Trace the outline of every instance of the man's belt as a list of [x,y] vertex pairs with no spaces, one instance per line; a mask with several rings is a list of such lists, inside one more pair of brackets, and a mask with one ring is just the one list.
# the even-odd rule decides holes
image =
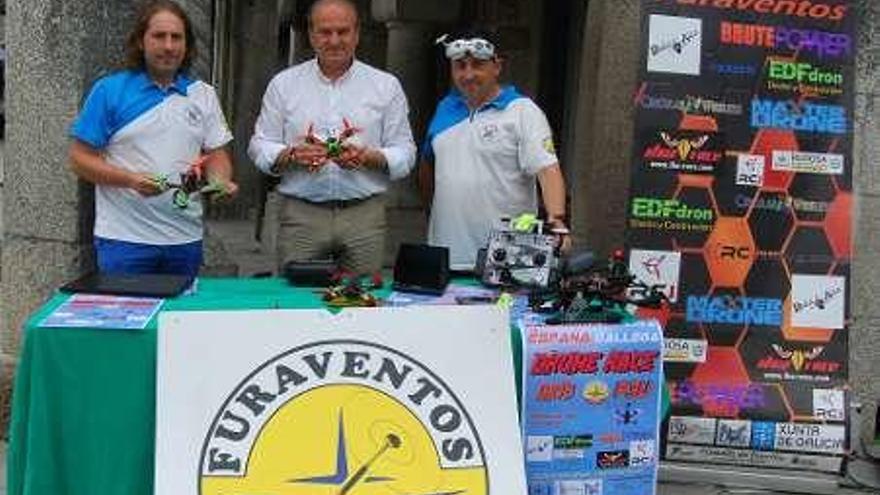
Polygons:
[[315,201],[298,197],[293,198],[305,203],[323,208],[340,209],[348,208],[362,203],[374,197],[376,195],[371,195],[363,197],[339,200],[335,200]]

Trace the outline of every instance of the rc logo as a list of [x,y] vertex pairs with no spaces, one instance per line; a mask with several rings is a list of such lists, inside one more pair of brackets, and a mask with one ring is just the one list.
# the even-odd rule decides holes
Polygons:
[[[396,350],[367,342],[348,340],[337,340],[311,343],[279,354],[254,370],[233,391],[217,413],[207,433],[200,458],[199,494],[260,493],[314,494],[323,493],[386,494],[489,493],[487,470],[480,438],[461,402],[443,380],[416,360]],[[528,445],[538,451],[548,448],[545,440]]]
[[817,419],[829,421],[845,421],[845,395],[843,390],[829,389],[813,389],[813,416]]
[[699,19],[660,15],[651,15],[649,21],[649,43],[647,57],[647,71],[652,72],[657,72],[700,76],[701,60],[702,30],[702,21]]
[[672,251],[665,251],[633,249],[630,253],[629,264],[630,273],[639,281],[650,287],[658,287],[665,294],[669,301],[673,303],[677,301],[681,260],[681,253]]
[[654,440],[639,440],[630,442],[629,447],[630,466],[635,467],[649,465],[653,464],[655,459],[655,444]]
[[763,186],[765,165],[765,157],[761,155],[740,154],[737,158],[737,162],[736,185],[744,186],[759,187]]

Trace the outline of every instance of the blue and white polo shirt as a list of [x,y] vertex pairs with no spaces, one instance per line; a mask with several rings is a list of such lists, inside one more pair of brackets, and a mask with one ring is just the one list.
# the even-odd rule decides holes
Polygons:
[[[231,141],[232,137],[224,118],[214,89],[206,83],[190,79],[181,73],[168,88],[162,89],[143,71],[124,70],[105,77],[95,83],[71,129],[72,137],[100,151],[110,164],[129,171],[154,174],[166,174],[171,181],[179,182],[179,174],[184,173],[201,152],[216,149]],[[144,197],[133,189],[96,185],[96,215],[94,233],[97,237],[156,245],[180,244],[201,240],[203,233],[201,204],[197,197],[185,210],[174,207],[170,191],[151,197]]]
[[435,171],[434,195],[429,226],[428,240],[431,245],[445,246],[450,249],[450,263],[453,269],[473,269],[477,250],[486,245],[489,232],[501,218],[537,211],[537,197],[535,175],[544,168],[559,163],[553,147],[551,130],[543,111],[530,99],[522,95],[512,86],[503,87],[498,96],[473,113],[469,109],[462,95],[455,89],[440,102],[429,127],[422,157],[434,163]]

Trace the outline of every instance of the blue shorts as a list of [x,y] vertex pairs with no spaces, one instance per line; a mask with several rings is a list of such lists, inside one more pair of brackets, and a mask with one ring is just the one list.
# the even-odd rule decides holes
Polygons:
[[142,274],[146,273],[187,275],[192,278],[196,277],[203,260],[202,247],[202,241],[196,241],[191,243],[172,245],[156,245],[136,243],[96,237],[94,242],[97,258],[98,270],[103,273],[109,273]]

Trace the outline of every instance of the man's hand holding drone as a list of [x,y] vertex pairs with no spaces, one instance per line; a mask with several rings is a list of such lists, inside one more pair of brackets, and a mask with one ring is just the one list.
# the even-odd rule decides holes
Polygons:
[[306,168],[308,172],[313,173],[318,172],[327,162],[332,161],[342,167],[349,169],[364,167],[373,167],[380,168],[385,166],[385,157],[380,151],[360,144],[356,136],[360,132],[359,128],[352,126],[348,120],[343,119],[343,129],[333,135],[323,138],[319,137],[314,131],[314,126],[310,125],[300,144],[290,146],[281,153],[276,161],[273,172],[281,174],[288,168],[294,166],[301,166]]
[[154,175],[146,177],[146,181],[134,189],[144,195],[154,195],[170,190],[174,191],[172,198],[174,205],[182,210],[188,207],[193,194],[205,195],[213,201],[229,199],[234,197],[238,191],[238,185],[225,177],[215,176],[206,171],[209,155],[201,155],[191,163],[185,173],[180,174],[179,182],[174,182],[166,175]]

